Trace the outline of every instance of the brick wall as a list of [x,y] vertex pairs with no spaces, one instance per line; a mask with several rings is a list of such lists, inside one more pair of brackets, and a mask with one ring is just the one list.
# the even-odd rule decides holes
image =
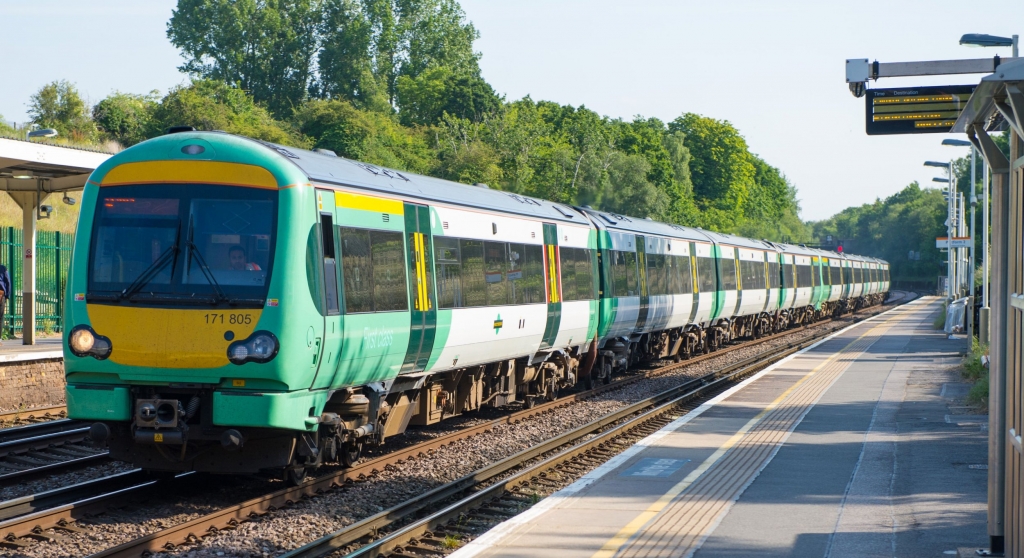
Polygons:
[[28,409],[38,407],[61,405],[66,402],[63,360],[58,358],[24,362],[0,363],[0,411],[14,411],[20,407]]

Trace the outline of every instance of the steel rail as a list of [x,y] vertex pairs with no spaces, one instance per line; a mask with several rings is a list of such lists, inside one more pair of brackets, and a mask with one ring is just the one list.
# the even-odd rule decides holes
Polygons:
[[0,413],[0,424],[11,422],[28,422],[50,420],[60,417],[62,418],[66,416],[66,406],[62,405],[57,406],[41,407],[36,408],[4,412]]
[[[199,538],[222,529],[232,528],[240,523],[265,514],[273,510],[339,487],[348,482],[354,482],[383,470],[386,466],[403,462],[457,441],[466,439],[504,424],[512,424],[549,411],[557,407],[613,390],[643,379],[661,375],[738,349],[751,347],[808,328],[804,326],[749,343],[733,346],[688,360],[638,374],[597,388],[558,399],[481,424],[381,456],[347,469],[343,469],[317,478],[300,486],[284,489],[225,508],[204,516],[139,538],[94,554],[89,558],[120,558],[140,556],[144,553],[161,551]],[[690,387],[703,384],[717,384],[715,378],[740,366],[755,367],[765,365],[766,358],[776,358],[762,353],[698,378],[684,381],[681,385]],[[776,355],[786,351],[794,351],[836,331],[840,327],[832,327],[805,339],[766,352]],[[619,411],[600,420],[614,422],[637,410],[626,411],[635,405]],[[671,389],[677,393],[681,387]],[[855,317],[855,322],[864,319]]]
[[88,432],[88,427],[85,423],[69,419],[64,418],[53,420],[0,429],[0,447],[10,442],[14,442],[20,440],[26,440],[33,437],[73,431],[77,430]]
[[0,502],[0,520],[4,520],[89,499],[104,494],[123,490],[130,487],[145,483],[151,480],[140,468],[51,490],[40,493]]
[[[692,380],[670,389],[484,468],[423,495],[384,511],[283,555],[282,558],[305,558],[323,556],[378,535],[380,531],[417,512],[470,490],[519,468],[526,467],[497,483],[479,489],[455,503],[365,545],[348,555],[352,557],[376,557],[390,553],[415,538],[423,536],[469,510],[497,497],[528,479],[573,459],[586,452],[604,445],[616,438],[667,414],[674,413],[680,405],[732,384],[816,342],[819,335],[794,347],[785,347],[768,356],[755,356],[704,377]],[[527,467],[529,462],[573,442],[578,444]],[[600,435],[580,443],[580,440],[596,433]],[[638,413],[643,413],[620,424],[616,423]]]
[[[405,550],[412,554],[446,554],[436,542],[428,547],[418,546],[420,537],[431,538],[431,532],[456,519],[463,519],[465,512],[496,499],[533,478],[573,461],[598,448],[605,447],[615,439],[653,422],[658,422],[656,430],[670,421],[661,419],[667,415],[675,415],[680,406],[731,385],[819,341],[833,332],[827,331],[776,350],[770,355],[756,355],[703,377],[691,380],[494,464],[353,524],[285,554],[280,558],[311,558],[329,555],[371,539],[376,539],[347,554],[346,558],[374,558]],[[380,532],[425,509],[442,503],[467,491],[471,492],[458,501],[383,536]],[[573,443],[572,447],[532,464],[539,457]],[[603,462],[626,449],[627,445],[619,450],[600,457],[598,461]],[[483,486],[493,479],[501,479],[496,483]],[[509,476],[509,472],[522,468]]]
[[[181,543],[216,529],[229,528],[239,522],[350,482],[355,482],[379,472],[388,466],[435,451],[447,445],[493,429],[504,424],[513,424],[547,412],[556,408],[624,387],[638,381],[657,376],[710,359],[718,358],[738,349],[753,347],[786,336],[799,333],[810,326],[802,326],[755,340],[725,347],[720,350],[659,368],[630,375],[593,389],[568,395],[470,428],[448,434],[371,459],[347,469],[342,469],[309,481],[301,486],[284,489],[241,503],[197,519],[149,535],[134,542],[138,549],[135,553],[115,554],[100,553],[95,556],[136,556],[147,550],[158,550],[167,546]],[[84,499],[0,522],[0,544],[21,547],[25,537],[37,536],[49,529],[82,530],[74,525],[75,521],[103,511],[114,501],[120,501],[147,493],[156,481],[148,482],[107,494],[95,494]],[[854,317],[854,321],[860,321],[855,312],[839,318]],[[829,322],[818,322],[812,326],[824,325]],[[839,328],[829,328],[830,333]]]

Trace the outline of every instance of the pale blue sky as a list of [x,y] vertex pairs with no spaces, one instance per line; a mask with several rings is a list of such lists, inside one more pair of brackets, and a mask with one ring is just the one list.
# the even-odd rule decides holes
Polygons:
[[[847,207],[890,195],[915,179],[928,186],[934,173],[920,164],[926,159],[949,158],[967,150],[939,146],[945,135],[869,137],[864,134],[864,102],[849,95],[844,79],[844,60],[851,57],[890,61],[1009,56],[1009,49],[970,49],[957,45],[961,33],[975,32],[1008,35],[1024,32],[1024,2],[964,1],[844,2],[781,0],[764,1],[572,0],[461,0],[468,17],[480,31],[479,49],[484,77],[511,100],[525,96],[588,107],[606,116],[628,118],[638,114],[670,120],[687,111],[732,121],[746,138],[752,150],[782,170],[798,188],[805,219],[821,219]],[[60,78],[75,82],[93,103],[115,90],[142,93],[155,89],[162,92],[187,79],[175,69],[181,58],[165,37],[165,27],[175,0],[1,0],[0,5],[0,112],[7,120],[24,121],[27,98],[44,83]],[[879,87],[976,82],[980,75],[881,81]]]

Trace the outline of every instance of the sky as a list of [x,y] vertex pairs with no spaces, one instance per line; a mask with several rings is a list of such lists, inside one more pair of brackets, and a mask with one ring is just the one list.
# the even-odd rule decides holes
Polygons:
[[[738,128],[754,153],[781,170],[797,188],[804,220],[821,220],[849,207],[892,195],[913,181],[932,188],[935,171],[922,165],[924,160],[943,160],[969,154],[968,149],[940,146],[946,134],[867,136],[864,131],[864,100],[852,97],[845,82],[845,59],[864,58],[886,62],[1010,56],[1010,48],[966,48],[957,44],[964,32],[1007,36],[1024,31],[1024,3],[1006,0],[870,2],[842,2],[831,0],[700,0],[461,0],[461,5],[481,35],[477,43],[484,78],[510,101],[524,96],[576,106],[583,105],[611,118],[655,117],[668,121],[690,111],[730,122]],[[23,122],[29,96],[50,80],[68,79],[94,104],[114,90],[133,93],[162,92],[188,79],[176,69],[183,61],[166,37],[166,25],[176,0],[3,0],[0,4],[0,114],[8,121]],[[869,87],[976,83],[982,75],[884,79]]]

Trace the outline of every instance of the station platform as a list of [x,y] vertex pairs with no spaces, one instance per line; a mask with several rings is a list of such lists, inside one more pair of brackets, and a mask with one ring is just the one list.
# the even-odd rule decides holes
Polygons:
[[967,349],[966,340],[949,339],[931,324],[942,307],[940,298],[923,298],[852,326],[766,369],[680,418],[574,483],[459,549],[452,557],[720,557],[785,556],[789,557],[948,556],[986,547],[987,417],[974,415],[960,403],[968,389],[953,368]]
[[21,338],[4,340],[0,346],[0,363],[20,362],[56,358],[63,358],[62,338],[61,336],[43,338],[37,337],[34,345],[24,345]]

